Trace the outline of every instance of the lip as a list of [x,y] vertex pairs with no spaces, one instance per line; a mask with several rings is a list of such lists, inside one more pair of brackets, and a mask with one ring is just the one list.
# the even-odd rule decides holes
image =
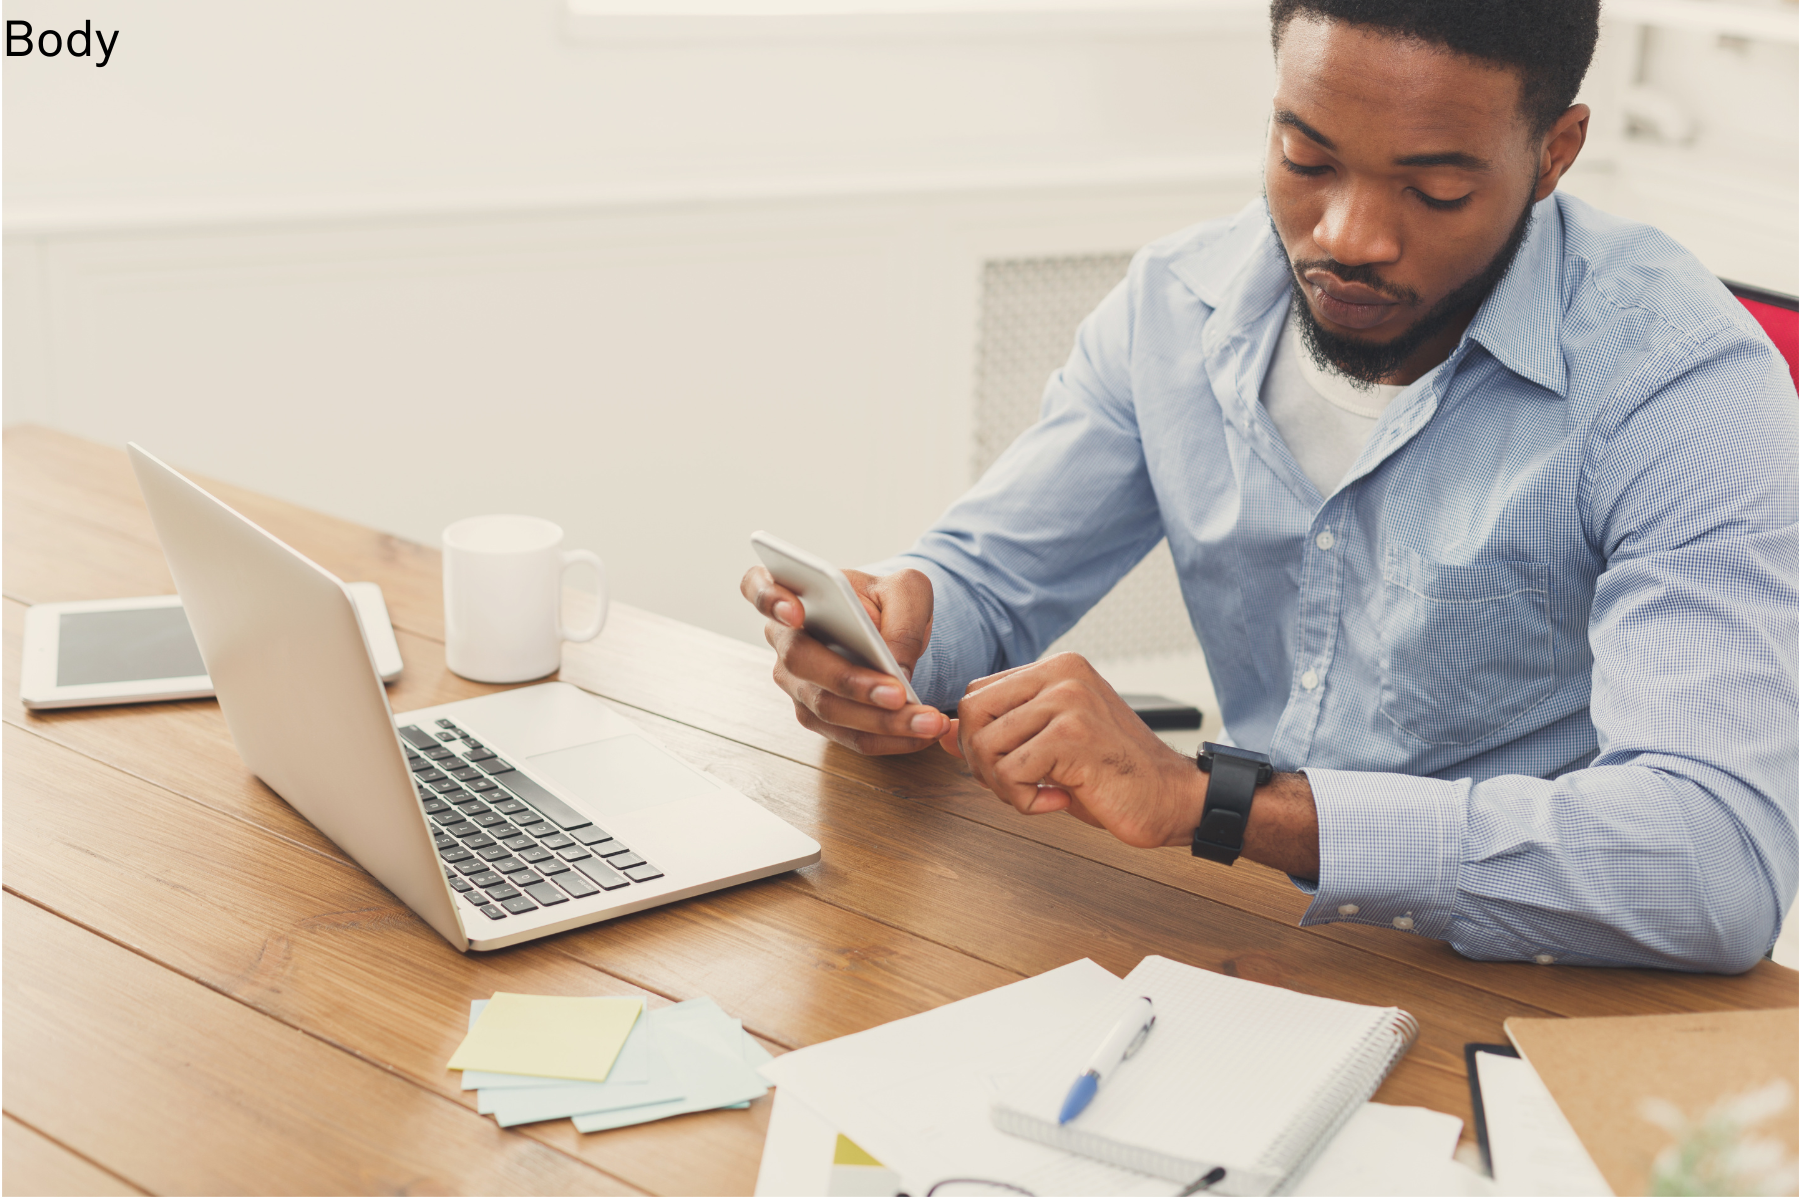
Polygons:
[[1382,323],[1399,307],[1398,302],[1364,285],[1347,283],[1324,271],[1309,271],[1305,277],[1317,309],[1322,317],[1334,325],[1351,329],[1364,330]]

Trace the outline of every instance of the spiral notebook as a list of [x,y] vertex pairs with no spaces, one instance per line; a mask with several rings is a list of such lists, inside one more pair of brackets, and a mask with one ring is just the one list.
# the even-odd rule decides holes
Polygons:
[[[1059,1047],[999,1079],[991,1119],[1000,1130],[1187,1186],[1212,1176],[1205,1189],[1215,1195],[1275,1194],[1297,1179],[1343,1124],[1373,1093],[1416,1036],[1417,1023],[1407,1012],[1316,997],[1195,968],[1157,956],[1146,957]],[[1152,998],[1157,1022],[1139,1050],[1113,1073],[1084,1112],[1062,1127],[1056,1119],[1067,1089],[1131,1002],[1141,995]]]

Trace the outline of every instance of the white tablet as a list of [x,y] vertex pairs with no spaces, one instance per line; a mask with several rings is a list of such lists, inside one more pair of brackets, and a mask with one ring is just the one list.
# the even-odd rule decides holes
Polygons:
[[[213,689],[178,596],[167,596],[38,604],[26,611],[21,668],[21,698],[25,708],[40,709],[209,697]],[[375,582],[347,583],[383,680],[390,683],[401,675],[402,661],[380,588]]]

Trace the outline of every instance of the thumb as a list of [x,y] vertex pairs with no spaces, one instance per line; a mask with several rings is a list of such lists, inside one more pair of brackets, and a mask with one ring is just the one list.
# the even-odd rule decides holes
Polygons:
[[934,598],[929,578],[917,570],[907,569],[873,580],[868,596],[879,607],[878,628],[895,655],[896,661],[910,674],[927,647],[931,633]]

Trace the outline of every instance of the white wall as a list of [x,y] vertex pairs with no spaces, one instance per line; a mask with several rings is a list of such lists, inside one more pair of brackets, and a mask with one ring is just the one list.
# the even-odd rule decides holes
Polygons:
[[[743,637],[757,625],[734,591],[749,529],[764,525],[849,563],[900,548],[966,484],[977,287],[986,258],[1123,250],[1254,197],[1271,69],[1259,2],[1220,0],[1164,15],[1099,13],[1077,22],[932,20],[896,33],[773,39],[616,38],[552,0],[326,0],[308,5],[93,0],[79,14],[121,37],[107,68],[69,59],[7,59],[4,74],[4,413],[115,443],[136,437],[170,460],[421,540],[468,513],[512,509],[550,516],[610,560],[618,597]],[[1748,271],[1744,214],[1691,242],[1750,281],[1793,289],[1793,173],[1753,210],[1787,238],[1786,263]],[[1699,154],[1624,142],[1571,185],[1635,204],[1645,155]],[[67,26],[66,5],[14,0],[7,17]]]

